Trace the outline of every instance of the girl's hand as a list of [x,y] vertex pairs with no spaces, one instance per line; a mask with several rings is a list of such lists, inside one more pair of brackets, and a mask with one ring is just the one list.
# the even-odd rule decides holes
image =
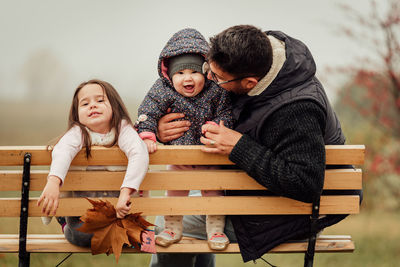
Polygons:
[[125,187],[121,189],[120,194],[116,207],[116,216],[121,219],[125,217],[129,212],[131,208],[132,205],[130,201],[131,195],[131,194],[135,192],[135,189]]
[[233,148],[237,143],[242,136],[242,134],[238,132],[225,127],[222,120],[219,125],[207,124],[202,125],[202,131],[205,137],[201,137],[200,140],[205,146],[200,149],[204,152],[222,154],[229,155],[233,149]]
[[152,141],[154,140],[147,139],[145,139],[143,140],[147,147],[149,153],[153,153],[157,150],[157,146],[156,142]]
[[48,177],[46,185],[37,203],[37,206],[40,206],[43,201],[42,213],[46,215],[47,216],[51,215],[55,215],[59,204],[59,190],[61,182],[62,182],[60,178],[56,176],[52,175]]

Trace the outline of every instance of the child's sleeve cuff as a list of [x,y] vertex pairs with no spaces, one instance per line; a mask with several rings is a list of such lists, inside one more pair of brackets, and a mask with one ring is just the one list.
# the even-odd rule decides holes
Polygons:
[[156,142],[156,135],[154,133],[150,132],[141,132],[139,135],[139,136],[142,140],[149,139],[155,142]]

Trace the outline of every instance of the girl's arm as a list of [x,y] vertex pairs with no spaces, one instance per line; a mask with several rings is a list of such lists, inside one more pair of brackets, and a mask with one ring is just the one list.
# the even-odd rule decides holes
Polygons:
[[117,213],[117,217],[121,218],[128,214],[130,207],[130,197],[135,191],[139,190],[140,185],[146,175],[148,168],[149,158],[146,146],[132,126],[124,120],[122,120],[120,134],[118,138],[118,144],[121,150],[124,152],[128,159],[128,163],[126,172],[121,189],[120,196],[116,207]]
[[38,207],[43,203],[42,212],[46,215],[50,214],[55,215],[58,205],[59,193],[59,189],[63,182],[68,171],[70,165],[73,159],[76,155],[82,148],[82,136],[80,128],[78,126],[74,126],[64,135],[54,147],[52,154],[52,161],[48,178],[46,185],[37,203]]
[[74,158],[77,154],[82,148],[82,134],[81,130],[78,126],[74,126],[68,131],[64,135],[54,147],[52,154],[52,160],[49,175],[53,175],[59,177],[63,183],[65,178],[67,174],[71,163]]
[[51,175],[47,177],[47,182],[39,199],[36,206],[40,206],[43,201],[42,212],[42,213],[46,215],[47,216],[51,215],[55,215],[58,207],[59,197],[60,188],[61,180],[60,178],[56,176]]

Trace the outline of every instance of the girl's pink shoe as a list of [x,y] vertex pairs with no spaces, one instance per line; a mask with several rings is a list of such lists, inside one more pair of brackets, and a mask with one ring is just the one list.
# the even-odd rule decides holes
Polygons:
[[155,242],[154,237],[154,231],[148,230],[142,232],[142,236],[141,251],[147,252],[150,253],[156,253]]

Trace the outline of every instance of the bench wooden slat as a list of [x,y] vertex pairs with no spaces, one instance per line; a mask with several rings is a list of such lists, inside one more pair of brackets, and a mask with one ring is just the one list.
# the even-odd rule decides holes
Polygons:
[[[131,212],[143,212],[143,215],[196,215],[210,214],[211,215],[246,214],[311,214],[311,204],[281,197],[265,197],[243,196],[236,196],[234,197],[150,197],[132,198],[133,207]],[[320,204],[320,214],[355,214],[359,213],[359,196],[322,196]],[[84,198],[65,198],[60,200],[57,216],[81,216],[91,207],[90,203]],[[0,199],[0,216],[5,217],[19,217],[20,207],[20,200],[13,198],[3,199]],[[41,212],[41,208],[36,206],[37,199],[31,199],[29,202],[29,216],[34,217],[42,216]],[[115,205],[117,201],[115,197],[106,199]]]
[[[28,234],[27,237],[29,239],[41,239],[50,240],[65,239],[64,234]],[[337,240],[342,241],[347,241],[351,240],[351,236],[349,235],[321,235],[317,238],[320,240],[328,240],[333,241]],[[0,234],[0,239],[14,239],[19,238],[19,234]],[[183,239],[186,240],[197,240],[196,238],[186,237],[184,235]]]
[[[80,247],[70,244],[62,235],[58,238],[47,238],[45,234],[40,237],[33,237],[28,234],[27,247],[27,252],[58,252],[56,253],[66,252],[91,253],[89,248]],[[239,253],[239,248],[237,243],[230,244],[226,250],[221,252],[218,252],[210,250],[205,240],[190,239],[184,238],[178,243],[170,246],[166,248],[158,246],[156,248],[158,253],[216,253],[220,254]],[[318,238],[316,246],[316,252],[352,252],[354,249],[354,244],[350,237],[346,239],[336,239],[332,238]],[[292,241],[282,244],[272,249],[269,253],[301,253],[307,251],[307,242]],[[5,252],[14,253],[18,252],[18,237],[1,238],[0,234],[0,251]],[[124,248],[122,252],[137,253],[137,250],[130,248]]]
[[[196,171],[152,171],[148,172],[141,186],[141,190],[229,190],[261,190],[266,189],[242,171],[208,170],[200,170]],[[88,191],[105,190],[119,190],[126,172],[90,171],[70,171],[67,176],[64,184],[61,188],[62,191],[74,191],[84,190]],[[338,169],[336,170],[326,170],[325,177],[324,189],[328,190],[344,189],[362,189],[362,173],[360,169]],[[22,171],[0,171],[0,177],[2,184],[0,191],[20,191],[22,182],[21,179],[22,175]],[[30,191],[42,191],[47,180],[48,171],[31,171],[31,176]]]
[[352,165],[360,165],[364,164],[365,154],[365,145],[343,145],[345,146],[337,145],[325,145],[326,153],[326,165],[338,165],[342,164],[347,165],[351,164]]
[[[232,165],[226,156],[205,153],[200,150],[200,146],[159,146],[158,151],[150,155],[150,164],[157,165],[171,164],[184,165],[189,165],[193,164],[200,165]],[[22,164],[25,152],[32,152],[32,165],[49,165],[51,161],[51,152],[46,150],[46,146],[33,146],[29,147],[9,146],[4,146],[0,148],[0,166],[17,166]],[[93,157],[87,160],[83,149],[73,160],[72,165],[126,165],[127,160],[123,152],[116,147],[112,148],[98,147],[93,147],[92,152]],[[352,164],[356,165],[363,164],[364,161],[365,145],[326,145],[326,164]]]
[[[280,197],[234,196],[230,197],[132,197],[133,207],[131,212],[143,212],[143,215],[156,215],[249,214],[311,214],[311,204]],[[256,190],[265,189],[241,170],[196,170],[194,171],[150,171],[141,186],[141,190],[185,190],[192,189],[215,190]],[[9,191],[20,191],[22,174],[21,167],[25,152],[32,153],[32,165],[48,166],[51,162],[51,153],[42,145],[32,147],[0,147],[0,166],[19,166],[0,169],[0,191],[7,192],[3,195],[13,196]],[[175,164],[180,165],[232,165],[227,156],[203,153],[200,146],[160,146],[157,152],[150,155],[150,164],[157,165]],[[70,171],[62,190],[66,191],[73,190],[93,191],[98,190],[118,190],[126,172],[92,171]],[[27,252],[69,252],[90,253],[90,249],[75,246],[66,241],[62,234],[40,234],[38,235],[28,235]],[[325,173],[324,189],[331,190],[362,189],[362,171],[358,169],[328,169]],[[365,148],[363,145],[345,145],[343,146],[326,146],[326,165],[363,165]],[[116,148],[93,147],[91,159],[86,159],[83,150],[78,154],[71,165],[126,165],[127,161],[123,152]],[[359,214],[359,196],[321,196],[320,214]],[[353,252],[354,244],[350,236],[321,236],[317,239],[316,252]],[[185,237],[182,241],[167,248],[157,246],[157,253],[216,253],[209,249],[206,241]],[[57,212],[57,216],[79,216],[84,214],[92,205],[84,198],[62,198]],[[0,217],[20,217],[20,198],[4,198],[0,199]],[[301,241],[294,241],[282,244],[271,250],[270,253],[304,253],[309,243]],[[0,252],[19,252],[19,237],[15,234],[0,234]],[[30,191],[41,191],[45,184],[48,171],[32,167]],[[42,217],[41,208],[36,206],[37,198],[30,198],[29,203],[29,217]],[[231,244],[224,253],[239,253],[238,244]],[[138,253],[134,248],[124,248],[123,252]],[[116,204],[118,198],[107,198],[112,204]]]
[[362,169],[333,169],[325,171],[324,190],[356,190],[354,189],[362,190]]

